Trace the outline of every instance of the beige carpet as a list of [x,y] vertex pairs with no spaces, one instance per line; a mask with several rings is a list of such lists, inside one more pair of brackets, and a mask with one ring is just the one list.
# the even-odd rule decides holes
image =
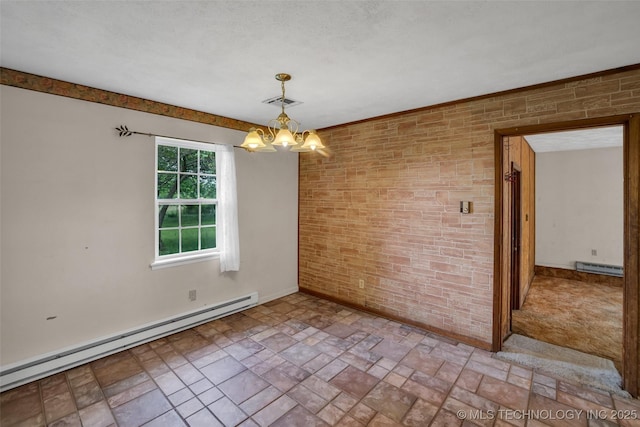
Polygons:
[[619,371],[622,366],[622,320],[623,292],[622,287],[610,285],[542,276],[536,275],[521,310],[512,311],[512,333],[518,334],[612,360]]
[[627,397],[631,396],[622,389],[622,379],[612,361],[570,349],[543,342],[519,335],[513,333],[503,344],[503,350],[497,353],[496,357],[508,361],[515,362],[570,381]]

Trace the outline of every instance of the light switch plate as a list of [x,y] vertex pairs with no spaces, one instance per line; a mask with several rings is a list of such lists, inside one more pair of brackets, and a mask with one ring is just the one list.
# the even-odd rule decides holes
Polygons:
[[464,214],[470,214],[472,211],[472,202],[468,201],[461,201],[460,204],[460,212]]

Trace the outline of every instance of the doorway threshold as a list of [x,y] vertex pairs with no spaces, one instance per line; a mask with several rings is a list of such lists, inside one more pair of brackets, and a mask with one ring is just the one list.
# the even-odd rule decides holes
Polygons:
[[563,378],[569,381],[594,388],[628,398],[630,394],[622,389],[622,379],[613,362],[607,359],[552,344],[547,343],[513,333],[503,344],[502,351],[496,353],[496,357],[503,360],[517,363],[556,377]]

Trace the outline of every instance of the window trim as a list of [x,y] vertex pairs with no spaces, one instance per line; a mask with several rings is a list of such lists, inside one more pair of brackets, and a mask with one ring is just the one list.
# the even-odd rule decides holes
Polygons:
[[[219,251],[214,252],[204,253],[197,253],[178,257],[174,257],[166,259],[157,259],[153,261],[150,265],[151,269],[154,270],[194,263],[204,261],[215,259],[219,259],[220,255]],[[157,228],[156,231],[157,234]]]
[[[164,137],[155,136],[154,171],[154,259],[149,266],[154,270],[220,258],[220,248],[207,249],[163,255],[159,254],[159,201],[164,199],[158,199],[158,145],[172,146],[181,148],[194,149],[201,151],[217,151],[215,145],[209,146],[205,143]],[[215,200],[216,212],[216,247],[218,243],[219,217],[218,200],[219,184],[217,167],[218,163],[216,155],[216,199],[193,199],[193,204],[202,205],[205,201]],[[179,199],[177,199],[175,204],[179,204]],[[196,228],[202,228],[201,224]],[[179,178],[180,171],[177,172]]]

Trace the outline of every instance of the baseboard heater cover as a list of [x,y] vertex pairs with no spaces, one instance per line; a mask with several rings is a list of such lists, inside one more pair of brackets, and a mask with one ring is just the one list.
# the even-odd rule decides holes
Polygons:
[[255,306],[258,302],[258,293],[254,292],[248,295],[189,312],[106,337],[9,365],[0,368],[0,393],[16,387],[95,360],[193,327]]
[[583,272],[608,275],[612,276],[623,277],[623,266],[618,266],[603,264],[576,261],[576,270]]

